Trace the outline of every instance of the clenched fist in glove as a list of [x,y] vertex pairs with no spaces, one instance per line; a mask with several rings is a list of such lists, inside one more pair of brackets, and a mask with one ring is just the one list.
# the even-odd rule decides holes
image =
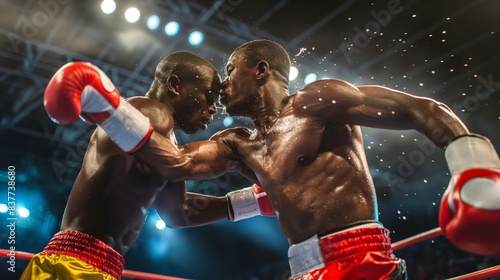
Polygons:
[[49,82],[44,95],[44,104],[46,111],[53,121],[60,124],[69,124],[80,118],[89,123],[98,124],[123,151],[131,153],[141,148],[147,141],[152,132],[152,126],[148,118],[124,99],[110,80],[100,69],[90,63],[82,62],[72,62],[65,65],[58,70]]
[[479,255],[491,255],[500,254],[500,160],[491,142],[485,137],[478,135],[464,135],[451,142],[445,149],[445,155],[452,177],[448,187],[444,194],[441,203],[439,217],[439,224],[444,234],[453,245],[462,250]]

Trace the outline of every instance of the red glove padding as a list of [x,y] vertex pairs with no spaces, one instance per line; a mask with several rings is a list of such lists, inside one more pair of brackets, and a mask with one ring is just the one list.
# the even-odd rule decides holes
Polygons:
[[77,120],[81,113],[83,119],[91,124],[100,123],[109,117],[113,110],[117,108],[120,104],[120,94],[113,84],[109,79],[100,69],[89,63],[83,62],[71,62],[60,68],[54,75],[47,86],[44,97],[44,105],[48,114],[54,122],[61,124],[69,124]]
[[85,121],[92,124],[98,124],[124,152],[134,152],[144,145],[152,132],[152,127],[148,118],[122,98],[116,88],[111,81],[98,67],[86,62],[72,62],[66,64],[57,71],[49,82],[44,95],[44,105],[48,114],[54,122],[62,124],[69,124],[75,121],[79,116]]
[[255,184],[250,187],[228,193],[226,196],[228,199],[228,207],[229,217],[231,221],[238,221],[244,219],[250,218],[256,216],[276,216],[273,206],[266,193],[257,185]]
[[[453,176],[441,202],[439,217],[439,224],[444,234],[453,245],[462,250],[479,255],[493,255],[500,254],[500,170],[496,167],[500,165],[496,152],[490,142],[485,138],[474,136],[465,136],[472,138],[459,140],[457,144],[451,143],[445,154]],[[450,155],[450,153],[461,153],[460,159],[456,159],[457,155]],[[448,160],[454,160],[453,164]]]

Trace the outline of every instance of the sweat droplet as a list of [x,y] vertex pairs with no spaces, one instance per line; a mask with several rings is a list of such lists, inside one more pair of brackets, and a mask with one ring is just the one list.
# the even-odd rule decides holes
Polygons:
[[336,100],[332,100],[332,103],[335,104],[336,102]]
[[319,101],[322,101],[322,98],[319,98]]

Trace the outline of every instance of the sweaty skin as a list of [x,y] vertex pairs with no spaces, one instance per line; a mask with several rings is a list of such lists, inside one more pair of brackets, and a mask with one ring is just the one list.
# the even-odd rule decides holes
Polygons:
[[[424,134],[438,146],[443,147],[457,136],[467,133],[467,129],[455,115],[444,105],[429,99],[416,97],[380,86],[354,86],[346,82],[332,79],[315,81],[291,96],[266,62],[254,68],[247,66],[241,49],[234,52],[227,63],[228,76],[223,83],[222,100],[231,114],[231,107],[246,108],[238,102],[246,102],[248,96],[257,96],[257,102],[249,103],[249,109],[236,113],[245,115],[253,119],[257,129],[243,136],[228,132],[224,138],[244,164],[253,171],[260,185],[267,193],[279,215],[279,220],[282,230],[292,244],[300,242],[316,234],[326,234],[352,223],[364,220],[377,220],[375,191],[366,160],[360,125],[388,129],[415,129]],[[240,85],[249,83],[244,88]]]
[[[97,128],[90,140],[83,162],[82,168],[71,192],[62,223],[61,230],[75,230],[90,234],[103,241],[118,252],[124,255],[140,234],[149,210],[153,205],[169,227],[182,227],[199,225],[227,218],[227,203],[224,197],[219,198],[188,193],[184,182],[171,182],[165,173],[158,174],[155,169],[140,161],[133,155],[126,154],[114,144],[101,128]],[[144,97],[135,97],[127,100],[151,120],[155,134],[165,140],[162,150],[167,154],[178,153],[173,128],[180,128],[189,133],[206,128],[206,124],[212,120],[212,115],[216,112],[214,103],[220,86],[220,79],[214,68],[201,65],[199,69],[199,76],[186,84],[177,83],[175,91],[180,95],[179,101],[170,101],[167,107],[164,94],[149,93]],[[200,213],[192,204],[195,199],[206,199],[213,207]],[[182,105],[182,110],[176,110],[176,102]],[[179,170],[173,167],[170,173],[174,173]],[[192,211],[196,211],[197,215],[187,215]]]
[[[331,79],[314,81],[291,97],[288,92],[288,81],[281,76],[264,61],[255,66],[248,66],[242,49],[238,49],[230,57],[227,66],[227,77],[222,85],[221,100],[229,114],[250,117],[255,125],[255,130],[240,128],[229,129],[217,134],[209,141],[195,142],[180,148],[184,155],[183,161],[179,161],[179,167],[190,172],[178,172],[179,176],[173,176],[177,180],[206,178],[206,174],[218,175],[226,171],[237,170],[246,177],[263,188],[272,202],[282,230],[292,244],[298,243],[316,234],[320,235],[329,233],[353,223],[365,220],[378,220],[375,191],[365,155],[361,131],[361,126],[401,130],[415,129],[425,135],[438,147],[443,148],[456,137],[468,133],[467,128],[446,105],[427,98],[418,97],[380,86],[354,86],[344,81]],[[156,160],[155,166],[172,164],[172,157],[162,151],[162,140],[152,134],[150,143],[138,153],[139,157]]]

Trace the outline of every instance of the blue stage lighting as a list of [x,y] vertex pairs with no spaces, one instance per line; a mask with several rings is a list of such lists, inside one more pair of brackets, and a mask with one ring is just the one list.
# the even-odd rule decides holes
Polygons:
[[304,80],[304,84],[306,85],[317,80],[317,75],[315,73],[311,73],[307,75]]
[[233,117],[229,116],[226,116],[223,121],[224,126],[227,127],[231,126],[232,125],[234,121]]
[[23,207],[20,207],[18,211],[20,216],[24,218],[29,217],[30,213],[30,212],[27,208]]
[[150,30],[156,30],[159,26],[160,22],[160,18],[156,15],[152,15],[148,17],[147,21],[147,25]]
[[200,31],[194,31],[189,34],[188,40],[191,45],[196,46],[200,45],[203,41],[204,37],[204,34]]
[[171,21],[165,25],[165,29],[164,30],[166,35],[170,36],[174,36],[177,35],[180,29],[180,27],[179,23],[175,21]]

